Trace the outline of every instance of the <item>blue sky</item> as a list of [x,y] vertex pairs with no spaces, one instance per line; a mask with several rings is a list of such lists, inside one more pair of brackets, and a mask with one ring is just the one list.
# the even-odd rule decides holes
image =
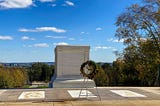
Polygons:
[[121,41],[114,37],[116,29],[115,23],[117,18],[125,9],[125,8],[134,3],[140,2],[140,0],[0,0],[0,62],[41,62],[54,61],[54,49],[56,45],[89,45],[91,49],[90,50],[90,59],[99,62],[113,62],[116,58],[114,51],[122,51],[124,47],[121,39]]

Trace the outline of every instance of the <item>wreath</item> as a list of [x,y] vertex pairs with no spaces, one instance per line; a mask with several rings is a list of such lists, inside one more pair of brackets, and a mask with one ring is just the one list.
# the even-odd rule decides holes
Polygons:
[[84,62],[81,66],[80,71],[84,78],[85,77],[86,77],[90,79],[93,79],[97,73],[97,67],[95,62],[91,61],[88,61]]

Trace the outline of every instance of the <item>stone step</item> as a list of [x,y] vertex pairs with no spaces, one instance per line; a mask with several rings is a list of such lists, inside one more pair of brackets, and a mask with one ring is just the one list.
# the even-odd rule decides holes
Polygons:
[[67,79],[69,80],[65,79],[66,80],[60,79],[56,79],[53,83],[53,88],[87,88],[85,87],[90,88],[94,88],[95,86],[95,85],[94,81],[89,79],[85,81],[83,80],[85,79]]

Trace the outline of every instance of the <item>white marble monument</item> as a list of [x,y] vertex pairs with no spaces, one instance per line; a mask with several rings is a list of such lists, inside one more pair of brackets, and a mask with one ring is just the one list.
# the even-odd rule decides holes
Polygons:
[[[57,45],[55,49],[55,73],[54,77],[53,86],[55,88],[77,88],[82,87],[83,82],[83,78],[82,77],[80,74],[80,70],[81,64],[89,60],[89,55],[90,47],[88,46],[80,46],[62,45]],[[90,86],[90,87],[94,87],[94,81],[90,80],[88,82]]]

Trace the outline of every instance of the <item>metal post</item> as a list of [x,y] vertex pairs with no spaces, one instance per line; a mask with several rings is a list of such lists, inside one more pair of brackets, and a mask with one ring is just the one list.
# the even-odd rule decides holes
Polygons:
[[[92,95],[89,95],[88,89],[89,91],[89,85],[86,84],[88,84],[88,80],[90,80],[86,77],[84,77],[83,86],[82,84],[83,87],[81,89],[79,94],[79,98],[82,96],[85,96],[87,98],[90,96]],[[94,89],[95,89],[97,94],[95,95],[98,96],[98,97],[101,102],[101,97],[100,96],[96,85],[94,81],[95,86]],[[83,93],[83,90],[86,90],[84,92],[87,94],[83,95],[82,95]]]
[[101,97],[100,96],[97,88],[96,83],[95,84],[97,95],[99,98],[101,102]]

